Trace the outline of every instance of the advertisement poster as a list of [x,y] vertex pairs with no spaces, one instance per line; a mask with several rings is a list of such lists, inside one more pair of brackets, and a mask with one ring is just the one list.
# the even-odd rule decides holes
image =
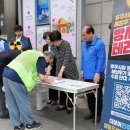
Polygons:
[[73,55],[74,55],[75,58],[76,56],[76,0],[52,0],[51,3],[51,29],[52,31],[57,30],[61,32],[62,34],[62,38],[70,43]]
[[115,0],[114,7],[113,19],[112,24],[112,37],[111,37],[109,53],[108,60],[107,73],[106,77],[105,90],[104,100],[102,116],[101,129],[102,130],[130,130],[130,0]]
[[43,34],[46,32],[50,31],[50,26],[48,25],[44,26],[37,26],[37,50],[42,52],[43,45],[45,45],[46,44],[44,40],[43,39]]
[[36,18],[36,23],[37,25],[44,24],[48,24],[49,22],[49,0],[36,0],[36,15],[37,13]]
[[23,31],[25,36],[30,38],[31,42],[33,48],[36,48],[36,36],[35,21],[35,0],[23,0]]

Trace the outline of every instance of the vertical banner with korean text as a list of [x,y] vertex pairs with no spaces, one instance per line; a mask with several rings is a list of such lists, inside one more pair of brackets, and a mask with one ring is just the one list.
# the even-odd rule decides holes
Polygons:
[[112,24],[112,33],[110,42],[110,46],[108,60],[107,73],[106,77],[105,90],[104,100],[102,116],[101,130],[130,130],[130,0],[115,0],[114,7],[113,19]]
[[52,32],[54,30],[59,30],[61,32],[62,36],[63,39],[69,42],[72,50],[72,54],[73,52],[74,57],[76,57],[76,0],[51,0],[51,28]]
[[23,0],[23,29],[24,35],[30,38],[31,39],[31,43],[33,48],[36,48],[36,36],[35,21],[35,0]]

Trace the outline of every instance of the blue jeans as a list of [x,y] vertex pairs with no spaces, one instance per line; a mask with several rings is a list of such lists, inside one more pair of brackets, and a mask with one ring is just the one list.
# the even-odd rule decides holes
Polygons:
[[30,101],[28,93],[24,85],[20,84],[9,79],[5,77],[3,77],[3,82],[5,89],[5,94],[7,102],[8,107],[11,120],[14,126],[18,126],[22,123],[27,124],[32,124],[34,120],[32,114],[32,110]]

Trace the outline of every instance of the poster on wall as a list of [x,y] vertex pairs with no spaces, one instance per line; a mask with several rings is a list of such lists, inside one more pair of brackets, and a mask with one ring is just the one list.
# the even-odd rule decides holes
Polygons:
[[39,25],[44,24],[48,24],[49,22],[49,0],[36,0],[36,24]]
[[43,34],[46,32],[50,31],[50,26],[48,25],[44,26],[37,26],[37,50],[42,52],[43,45],[45,45],[46,44],[44,40],[43,39]]
[[74,57],[76,57],[76,0],[51,0],[51,31],[57,30],[61,32],[62,36],[62,38],[70,43]]
[[130,130],[130,0],[115,0],[114,3],[114,10],[112,24],[112,33],[110,43],[109,53],[108,60],[107,72],[105,86],[104,102],[103,106],[102,119],[101,126],[101,130]]
[[36,48],[36,37],[35,22],[35,0],[23,0],[23,32],[25,36],[30,38],[31,42],[33,48]]

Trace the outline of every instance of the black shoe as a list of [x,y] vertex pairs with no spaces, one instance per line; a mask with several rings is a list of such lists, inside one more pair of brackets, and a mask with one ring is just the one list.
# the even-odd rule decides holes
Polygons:
[[85,116],[84,117],[85,120],[88,120],[93,118],[94,116],[95,115],[91,113]]
[[66,114],[71,114],[72,112],[72,108],[66,110]]
[[47,104],[51,104],[52,102],[53,101],[48,101]]
[[25,130],[25,126],[22,124],[20,126],[16,126],[15,125],[14,130]]
[[[101,116],[99,115],[97,115],[97,123],[100,122],[101,118]],[[95,123],[95,117],[94,117],[92,122]]]
[[53,106],[57,105],[57,101],[52,101],[51,104],[51,106]]
[[59,107],[55,109],[57,111],[66,110],[66,109],[65,105],[64,107]]
[[31,125],[27,124],[29,125],[26,125],[26,129],[24,130],[31,130],[38,129],[42,127],[41,123],[38,123],[34,121]]
[[0,116],[1,119],[9,119],[10,118],[9,114],[4,114]]

